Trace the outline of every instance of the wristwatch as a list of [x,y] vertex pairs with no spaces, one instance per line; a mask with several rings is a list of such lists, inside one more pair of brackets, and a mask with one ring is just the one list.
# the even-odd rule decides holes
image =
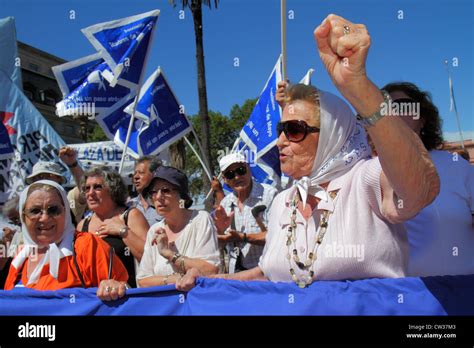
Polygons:
[[127,226],[122,227],[119,231],[119,236],[120,238],[124,238],[127,234],[129,227]]
[[69,165],[67,165],[69,169],[70,168],[74,168],[78,166],[78,162],[76,160],[73,164]]
[[361,122],[364,127],[371,127],[382,118],[385,116],[390,115],[390,111],[389,108],[391,107],[392,101],[392,100],[390,96],[386,91],[382,90],[381,90],[384,100],[382,104],[381,102],[380,109],[371,115],[367,117],[363,117],[359,114],[357,114],[357,120]]
[[175,253],[172,258],[170,262],[172,263],[170,264],[174,264],[177,260],[179,258],[182,256],[180,253]]

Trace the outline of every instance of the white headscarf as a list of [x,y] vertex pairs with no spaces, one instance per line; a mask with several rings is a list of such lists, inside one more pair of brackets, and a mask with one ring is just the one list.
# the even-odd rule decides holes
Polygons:
[[360,123],[356,119],[349,106],[342,99],[331,93],[323,91],[318,89],[320,105],[320,129],[318,146],[316,155],[310,176],[306,176],[294,181],[294,185],[290,194],[294,194],[297,189],[301,196],[304,207],[309,193],[325,201],[329,200],[327,193],[320,185],[341,176],[347,172],[361,159],[369,157],[371,153],[370,146],[368,145],[365,131]]
[[[48,249],[43,258],[30,275],[27,285],[36,283],[45,264],[49,263],[50,275],[57,280],[60,258],[73,255],[72,244],[75,232],[75,228],[72,223],[70,209],[65,190],[58,183],[48,180],[39,180],[33,184],[42,184],[54,187],[60,194],[61,199],[64,206],[65,224],[61,242],[59,244],[53,243],[49,244]],[[37,251],[38,246],[32,239],[25,224],[23,211],[28,195],[30,185],[25,188],[20,195],[19,208],[22,225],[22,232],[24,243],[24,247],[12,262],[13,266],[18,270],[30,255],[34,255]]]

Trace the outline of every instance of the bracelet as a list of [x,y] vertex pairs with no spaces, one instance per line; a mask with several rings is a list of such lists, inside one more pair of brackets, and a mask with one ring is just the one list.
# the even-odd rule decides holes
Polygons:
[[76,160],[73,164],[69,165],[67,165],[69,169],[70,168],[74,168],[78,166],[78,161]]
[[186,273],[185,265],[185,261],[184,256],[180,256],[181,259],[180,266],[181,273],[184,274]]
[[[376,122],[377,122],[382,118],[387,115],[387,110],[386,112],[387,107],[391,105],[392,101],[390,96],[386,91],[382,90],[381,92],[383,96],[384,100],[382,104],[380,105],[380,109],[371,115],[366,117],[363,117],[359,114],[357,114],[357,120],[361,122],[364,127],[369,127],[374,126]],[[390,111],[388,113],[390,116]]]

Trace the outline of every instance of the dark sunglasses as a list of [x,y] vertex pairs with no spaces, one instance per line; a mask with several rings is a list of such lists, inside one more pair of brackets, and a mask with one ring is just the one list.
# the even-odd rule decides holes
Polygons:
[[56,217],[62,214],[63,210],[63,207],[58,205],[54,205],[46,208],[47,209],[42,209],[38,207],[31,208],[24,211],[25,215],[30,219],[36,219],[40,217],[43,213],[47,214],[50,217]]
[[305,121],[299,120],[292,120],[284,122],[279,122],[277,125],[277,133],[279,137],[283,131],[288,140],[295,143],[303,141],[309,133],[315,133],[320,131],[320,129],[316,127],[307,126],[309,125]]
[[247,173],[247,169],[246,166],[240,166],[233,170],[229,170],[224,172],[223,175],[227,180],[231,180],[235,178],[236,175],[242,176],[246,174]]
[[85,194],[89,192],[92,187],[93,191],[102,191],[103,187],[103,185],[99,184],[95,184],[91,186],[90,185],[84,186],[82,189],[82,193]]

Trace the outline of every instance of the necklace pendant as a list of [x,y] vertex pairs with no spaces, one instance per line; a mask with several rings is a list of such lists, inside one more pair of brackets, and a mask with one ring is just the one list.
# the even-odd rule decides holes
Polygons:
[[303,281],[298,281],[297,283],[298,287],[302,289],[306,287],[306,283]]

